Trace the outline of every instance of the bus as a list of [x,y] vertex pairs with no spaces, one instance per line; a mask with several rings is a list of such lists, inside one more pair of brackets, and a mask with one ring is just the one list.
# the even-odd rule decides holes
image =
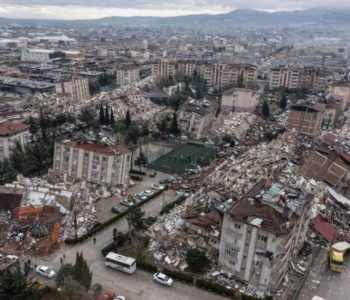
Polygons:
[[113,252],[109,252],[107,256],[105,258],[105,264],[106,266],[117,270],[120,271],[131,274],[135,272],[136,268],[136,260],[133,258],[124,256]]

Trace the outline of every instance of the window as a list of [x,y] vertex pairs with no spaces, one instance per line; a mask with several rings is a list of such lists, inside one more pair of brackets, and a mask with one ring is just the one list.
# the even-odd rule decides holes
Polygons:
[[240,230],[241,229],[241,225],[240,224],[236,224],[235,222],[234,227],[236,230]]
[[262,235],[258,234],[258,240],[266,243],[267,241],[267,237]]
[[235,258],[239,257],[238,256],[238,251],[229,246],[226,245],[225,248],[225,254]]

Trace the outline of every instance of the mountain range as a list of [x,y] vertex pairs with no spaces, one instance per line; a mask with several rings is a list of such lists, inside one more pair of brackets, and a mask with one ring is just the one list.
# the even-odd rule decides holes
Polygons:
[[116,16],[97,19],[75,20],[45,20],[23,19],[0,18],[0,24],[40,25],[49,24],[84,25],[143,25],[156,26],[165,25],[198,26],[216,26],[253,27],[260,26],[264,27],[283,26],[299,26],[303,25],[320,26],[330,26],[335,25],[350,26],[350,9],[312,8],[314,9],[292,11],[288,12],[269,12],[246,9],[240,9],[227,13],[214,15],[206,14],[171,17],[143,17],[139,16],[129,17],[122,17]]

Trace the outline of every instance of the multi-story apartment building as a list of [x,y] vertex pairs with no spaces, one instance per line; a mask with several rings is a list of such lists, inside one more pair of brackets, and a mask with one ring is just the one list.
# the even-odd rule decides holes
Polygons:
[[171,61],[167,59],[161,59],[156,62],[157,63],[152,64],[152,75],[161,78],[169,78],[169,76],[175,76],[176,72],[176,63]]
[[71,98],[77,100],[86,100],[90,98],[89,85],[88,79],[84,78],[74,78],[70,80],[64,80],[60,82],[55,83],[56,91],[56,93],[66,95]]
[[237,202],[225,213],[221,235],[219,259],[219,264],[222,269],[235,275],[242,280],[262,290],[275,292],[281,285],[291,263],[297,255],[303,244],[311,217],[311,208],[313,196],[301,189],[276,183],[267,185],[267,181],[262,180]]
[[300,71],[296,69],[294,69],[283,67],[279,67],[275,68],[270,69],[270,80],[269,85],[270,89],[276,89],[280,87],[283,87],[291,89],[296,89],[299,87]]
[[348,81],[337,81],[329,84],[329,92],[334,96],[343,98],[342,110],[344,111],[346,108],[350,103],[350,82]]
[[30,134],[29,131],[29,126],[24,124],[20,124],[7,121],[0,124],[0,162],[7,158],[9,158],[15,148],[17,143],[23,148],[29,141]]
[[131,66],[121,66],[117,68],[116,73],[116,79],[117,85],[122,86],[127,85],[131,85],[139,81],[140,79],[140,69],[139,67]]
[[178,122],[182,132],[186,133],[195,138],[198,139],[202,137],[206,134],[213,123],[215,116],[215,110],[213,105],[209,102],[203,102],[199,103],[193,99],[186,102],[179,108],[178,115]]
[[252,65],[246,65],[223,63],[211,63],[199,61],[193,61],[171,62],[168,60],[160,60],[152,65],[152,75],[161,78],[167,78],[170,76],[174,76],[177,72],[185,76],[192,76],[195,70],[198,72],[199,76],[205,80],[209,86],[216,87],[228,87],[239,83],[243,86],[254,86],[257,78],[257,68]]
[[315,138],[319,135],[322,125],[325,108],[324,104],[317,103],[312,105],[304,104],[306,105],[295,105],[291,106],[287,122],[287,130],[293,130],[301,134],[307,135]]
[[60,51],[51,50],[45,49],[29,49],[27,48],[22,50],[21,56],[21,60],[23,61],[27,61],[44,63],[48,63],[56,59],[62,58],[66,57],[65,56],[64,52]]
[[70,140],[63,140],[65,141],[56,142],[55,146],[53,168],[53,172],[67,177],[68,178],[85,180],[92,183],[111,185],[126,184],[131,164],[131,151],[121,146],[111,146],[99,144],[93,144],[85,142],[81,142]]
[[222,96],[221,107],[221,112],[224,114],[228,114],[231,112],[253,112],[259,103],[260,99],[260,94],[258,90],[238,88],[234,88],[224,92]]

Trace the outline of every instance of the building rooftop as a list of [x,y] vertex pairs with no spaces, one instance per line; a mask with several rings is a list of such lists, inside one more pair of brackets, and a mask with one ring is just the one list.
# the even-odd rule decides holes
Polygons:
[[128,149],[122,146],[118,145],[111,145],[83,142],[74,141],[70,140],[65,140],[61,142],[61,143],[66,146],[73,147],[85,150],[85,151],[94,152],[107,155],[114,155],[116,156],[124,154],[131,153],[132,152]]
[[9,122],[11,121],[8,121],[1,124],[0,125],[0,137],[11,136],[18,133],[23,132],[29,129],[29,126],[24,124]]

